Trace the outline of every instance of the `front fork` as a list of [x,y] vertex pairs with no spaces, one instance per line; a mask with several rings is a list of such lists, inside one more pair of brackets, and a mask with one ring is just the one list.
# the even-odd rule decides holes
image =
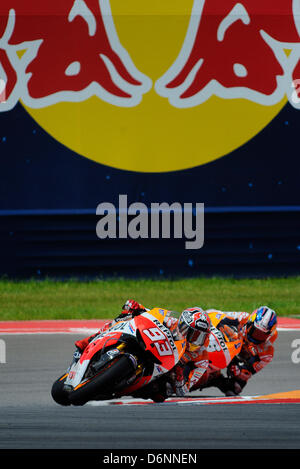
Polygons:
[[[135,356],[131,354],[129,354],[130,358],[133,362],[135,369],[135,374],[130,378],[129,379],[127,384],[132,384],[143,371],[144,368],[142,364],[138,364],[138,358]],[[122,342],[124,343],[122,343],[116,347],[118,350],[122,352],[123,351],[126,349],[126,343]]]

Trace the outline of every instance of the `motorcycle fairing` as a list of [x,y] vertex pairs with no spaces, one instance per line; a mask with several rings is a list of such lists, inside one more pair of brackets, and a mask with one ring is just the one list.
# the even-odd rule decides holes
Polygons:
[[152,310],[141,314],[130,320],[119,322],[107,330],[95,336],[85,349],[77,363],[73,364],[65,381],[65,385],[70,386],[74,389],[80,386],[92,358],[96,353],[109,347],[111,352],[119,350],[115,347],[122,342],[122,337],[131,336],[134,340],[140,334],[146,350],[153,356],[153,372],[148,376],[139,376],[131,386],[124,390],[124,395],[131,391],[146,385],[146,384],[171,370],[180,359],[184,352],[186,343],[184,339],[180,340],[174,340],[171,331],[162,323],[169,311],[157,307]]

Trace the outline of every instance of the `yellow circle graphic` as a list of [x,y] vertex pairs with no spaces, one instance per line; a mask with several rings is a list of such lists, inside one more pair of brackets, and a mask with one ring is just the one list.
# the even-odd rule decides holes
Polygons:
[[211,162],[235,150],[250,140],[272,121],[286,103],[286,98],[276,105],[265,106],[243,99],[226,100],[213,96],[202,104],[194,107],[182,109],[173,107],[169,101],[156,93],[154,84],[172,65],[178,56],[185,38],[193,5],[193,0],[142,0],[111,0],[110,4],[115,26],[120,42],[129,54],[136,68],[151,79],[153,83],[151,90],[144,94],[141,103],[132,107],[121,107],[113,105],[94,96],[82,102],[63,102],[39,109],[25,108],[28,112],[51,136],[76,153],[94,161],[118,169],[141,172],[163,172],[176,171],[194,167]]

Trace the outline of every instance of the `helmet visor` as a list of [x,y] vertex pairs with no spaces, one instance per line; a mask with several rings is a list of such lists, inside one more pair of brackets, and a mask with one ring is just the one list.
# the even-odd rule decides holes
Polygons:
[[203,331],[197,330],[190,328],[188,334],[187,333],[187,338],[188,342],[194,345],[199,346],[203,345],[207,336],[207,331]]
[[257,343],[261,343],[265,342],[268,338],[270,334],[270,333],[257,328],[258,327],[253,326],[250,331],[249,337],[251,341],[252,340]]

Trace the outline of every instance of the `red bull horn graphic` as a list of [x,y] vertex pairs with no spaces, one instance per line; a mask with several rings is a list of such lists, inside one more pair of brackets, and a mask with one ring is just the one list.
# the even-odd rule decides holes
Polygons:
[[[265,105],[271,105],[280,101],[285,95],[292,97],[292,83],[300,77],[300,5],[300,1],[246,0],[239,2],[232,0],[222,1],[216,0],[195,0],[188,32],[181,52],[176,62],[156,84],[156,89],[158,93],[169,98],[171,104],[178,107],[187,107],[199,105],[214,95],[227,99],[244,98]],[[292,99],[291,104],[296,104]]]
[[[94,95],[116,106],[136,106],[141,100],[143,95],[151,86],[151,81],[136,69],[125,49],[122,48],[115,30],[108,0],[65,0],[61,2],[29,0],[25,2],[21,0],[6,0],[1,4],[1,62],[6,80],[6,109],[11,109],[20,98],[30,107],[46,107],[61,101],[83,101]],[[17,50],[28,49],[21,59],[17,56]]]
[[146,172],[163,172],[180,170],[204,164],[226,155],[255,137],[280,111],[289,101],[292,106],[300,109],[300,0],[223,0],[143,0],[86,0],[42,1],[2,0],[0,8],[0,112],[12,110],[19,101],[31,116],[54,138],[78,154],[103,164],[126,170]]

